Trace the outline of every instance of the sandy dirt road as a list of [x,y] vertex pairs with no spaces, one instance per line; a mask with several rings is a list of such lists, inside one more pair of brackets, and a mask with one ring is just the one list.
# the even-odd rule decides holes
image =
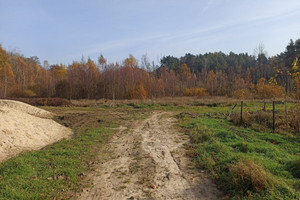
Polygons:
[[206,172],[195,170],[190,159],[185,156],[185,150],[184,145],[189,142],[188,137],[176,131],[173,126],[175,119],[171,117],[170,113],[164,112],[154,112],[148,119],[139,122],[128,127],[120,127],[119,131],[105,148],[100,156],[106,158],[94,166],[94,170],[87,175],[87,179],[92,183],[89,188],[85,188],[81,193],[74,196],[74,199],[90,200],[127,199],[131,200],[138,199],[179,199],[185,199],[189,200],[196,199],[220,199],[221,193],[212,182]]

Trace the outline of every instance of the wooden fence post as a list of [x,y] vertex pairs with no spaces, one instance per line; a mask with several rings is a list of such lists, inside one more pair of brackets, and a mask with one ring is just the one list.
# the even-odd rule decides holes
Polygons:
[[241,101],[241,108],[240,119],[240,123],[242,126],[243,120],[243,101]]

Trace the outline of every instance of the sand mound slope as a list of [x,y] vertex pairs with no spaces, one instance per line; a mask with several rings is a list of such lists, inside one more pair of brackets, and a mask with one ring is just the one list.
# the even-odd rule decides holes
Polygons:
[[0,100],[0,108],[2,107],[6,107],[11,108],[18,111],[31,115],[42,118],[48,118],[48,119],[53,117],[53,114],[49,112],[38,108],[22,102],[10,100]]
[[65,127],[50,119],[53,115],[49,112],[29,105],[21,102],[6,100],[0,100],[0,162],[5,160],[20,153],[25,150],[36,150],[41,148],[47,145],[55,142],[63,138],[67,138],[72,134],[71,130]]

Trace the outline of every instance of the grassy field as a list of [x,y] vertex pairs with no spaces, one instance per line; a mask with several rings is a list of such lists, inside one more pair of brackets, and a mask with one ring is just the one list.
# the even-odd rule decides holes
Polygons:
[[[152,110],[163,110],[173,112],[178,121],[177,128],[191,137],[192,142],[187,148],[188,155],[194,159],[196,168],[206,169],[211,173],[214,180],[223,190],[227,199],[300,199],[300,135],[292,129],[279,128],[275,134],[266,124],[255,121],[250,117],[261,111],[263,102],[245,102],[244,106],[249,118],[248,123],[241,124],[235,123],[235,118],[239,119],[239,104],[234,111],[231,117],[227,119],[229,113],[234,104],[239,101],[222,99],[218,100],[198,100],[190,99],[186,100],[177,98],[161,101],[118,101],[115,107],[111,108],[108,103],[93,101],[75,101],[76,107],[41,107],[57,114],[56,121],[74,130],[74,137],[69,140],[63,140],[38,151],[26,152],[19,156],[0,164],[0,199],[68,199],[73,192],[85,187],[85,173],[91,169],[94,162],[100,159],[97,155],[101,150],[103,144],[107,143],[119,126],[147,118]],[[281,104],[276,105],[278,115],[288,108],[293,107],[293,103]],[[267,114],[271,109],[271,104],[267,104]]]
[[[240,126],[227,119],[227,115],[233,105],[217,104],[213,106],[190,107],[177,115],[182,130],[192,138],[192,144],[189,148],[189,155],[193,157],[199,168],[208,169],[212,174],[216,182],[222,186],[229,199],[300,199],[300,142],[299,133],[292,133],[280,131],[280,133],[272,133],[271,129],[263,127],[259,124],[256,124],[256,128]],[[257,111],[261,109],[262,103],[248,103],[246,105],[251,112]],[[285,109],[285,105],[276,106],[279,111]],[[271,109],[269,105],[267,109]]]

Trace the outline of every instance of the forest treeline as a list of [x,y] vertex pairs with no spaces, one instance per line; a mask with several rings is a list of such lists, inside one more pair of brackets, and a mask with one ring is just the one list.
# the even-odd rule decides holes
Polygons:
[[27,57],[15,52],[8,52],[0,46],[0,98],[29,97],[57,97],[71,99],[97,99],[101,98],[118,99],[150,98],[168,96],[204,96],[211,95],[232,96],[238,98],[277,98],[287,95],[300,99],[300,70],[297,65],[297,61],[300,57],[300,39],[295,42],[291,39],[284,52],[272,57],[267,57],[266,53],[261,45],[256,49],[255,55],[249,55],[245,53],[236,54],[232,52],[228,54],[220,52],[201,54],[197,55],[187,54],[179,58],[171,56],[163,57],[159,66],[152,65],[146,55],[139,61],[131,55],[120,63],[109,63],[101,54],[97,61],[82,58],[81,61],[75,61],[67,66],[60,64],[50,65],[45,60],[42,66],[37,56]]

